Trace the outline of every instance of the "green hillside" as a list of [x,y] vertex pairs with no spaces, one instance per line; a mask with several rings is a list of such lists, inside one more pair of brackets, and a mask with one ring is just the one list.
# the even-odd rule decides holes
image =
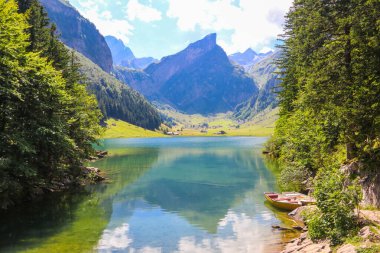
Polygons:
[[80,69],[82,73],[87,79],[88,89],[96,95],[100,108],[105,118],[113,118],[120,119],[141,127],[152,130],[158,128],[161,123],[161,119],[157,110],[141,95],[126,85],[122,83],[112,76],[105,72],[99,67],[80,53],[75,53],[81,66]]
[[106,121],[107,127],[105,133],[105,134],[101,137],[106,139],[113,138],[132,138],[153,137],[165,137],[162,133],[149,130],[136,126],[126,122],[120,120],[110,119]]

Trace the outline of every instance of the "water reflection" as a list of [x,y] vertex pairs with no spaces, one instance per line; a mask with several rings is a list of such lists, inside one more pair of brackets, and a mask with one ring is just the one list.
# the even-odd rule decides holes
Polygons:
[[161,139],[117,139],[104,141],[103,146],[113,155],[92,164],[106,171],[110,183],[87,188],[83,193],[68,194],[56,194],[38,203],[25,205],[14,212],[9,212],[0,218],[0,252],[6,252],[207,252],[278,252],[281,241],[290,235],[283,232],[272,230],[271,226],[287,220],[283,213],[274,212],[264,205],[263,191],[276,189],[275,178],[265,165],[260,154],[263,138],[165,138]]
[[[145,143],[130,141],[128,145],[137,147],[141,145],[146,147],[159,149],[158,159],[145,174],[119,192],[115,198],[111,220],[100,241],[97,248],[101,252],[263,252],[278,251],[277,243],[281,241],[282,233],[271,230],[271,225],[279,223],[278,219],[264,206],[262,192],[275,188],[275,179],[265,166],[260,155],[260,145],[263,141],[253,138],[231,138],[211,140],[205,139],[200,143],[198,139],[176,139],[176,142],[153,143]],[[118,139],[117,147],[124,147]]]

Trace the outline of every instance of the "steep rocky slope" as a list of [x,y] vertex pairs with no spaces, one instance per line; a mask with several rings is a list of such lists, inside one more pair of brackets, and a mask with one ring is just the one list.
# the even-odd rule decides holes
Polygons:
[[51,21],[56,24],[60,38],[63,43],[81,53],[102,68],[105,72],[110,72],[112,68],[112,57],[111,52],[103,36],[99,32],[93,23],[81,16],[77,10],[66,1],[62,0],[39,0],[46,10]]

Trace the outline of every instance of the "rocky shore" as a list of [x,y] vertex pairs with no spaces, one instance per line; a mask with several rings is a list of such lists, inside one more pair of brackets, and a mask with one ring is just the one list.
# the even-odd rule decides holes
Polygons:
[[[104,173],[102,173],[100,169],[93,167],[81,166],[80,169],[79,174],[75,177],[71,175],[64,175],[59,179],[50,181],[50,184],[42,186],[40,188],[41,193],[46,192],[55,192],[67,190],[74,187],[78,186],[91,184],[100,182],[106,180]],[[108,151],[98,151],[95,156],[91,157],[88,161],[95,161],[104,158],[108,155]]]
[[[285,249],[280,253],[330,253],[334,252],[339,253],[353,253],[357,252],[364,253],[376,253],[380,252],[380,211],[361,210],[359,216],[362,227],[355,238],[351,238],[350,243],[345,243],[342,245],[335,247],[330,246],[330,241],[326,240],[326,241],[313,242],[308,235],[307,228],[304,228],[305,232],[301,234],[299,238],[293,240],[286,244]],[[306,209],[314,208],[312,207],[300,207],[288,215],[297,220],[303,219],[301,213]]]

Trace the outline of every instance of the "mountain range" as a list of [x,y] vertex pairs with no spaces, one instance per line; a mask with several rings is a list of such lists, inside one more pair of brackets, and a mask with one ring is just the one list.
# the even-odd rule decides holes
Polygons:
[[259,91],[252,78],[247,75],[242,67],[236,66],[231,63],[223,49],[216,44],[216,34],[210,34],[202,39],[191,44],[183,50],[173,55],[162,58],[160,62],[151,64],[143,71],[138,72],[129,70],[124,68],[116,68],[115,73],[118,78],[140,92],[152,101],[168,104],[181,111],[191,114],[197,113],[204,114],[210,114],[231,111],[239,104],[258,93]]
[[272,50],[266,53],[257,53],[250,48],[248,48],[245,52],[241,53],[240,52],[229,55],[229,59],[234,63],[244,67],[247,70],[255,64],[273,54]]
[[[160,123],[157,111],[146,99],[155,104],[168,105],[184,113],[191,114],[199,113],[205,115],[233,111],[236,118],[243,120],[247,120],[257,113],[269,107],[277,106],[276,97],[272,90],[277,84],[277,75],[272,73],[276,68],[273,62],[279,54],[271,52],[265,54],[257,53],[249,49],[242,53],[236,53],[229,56],[224,51],[216,42],[217,34],[210,34],[200,40],[190,44],[183,50],[175,54],[164,57],[159,61],[151,57],[143,58],[137,58],[131,49],[126,46],[122,41],[112,36],[103,37],[90,21],[82,17],[76,9],[64,0],[40,0],[47,12],[50,18],[56,25],[62,41],[69,47],[79,52],[81,61],[86,67],[82,68],[84,73],[90,80],[89,90],[96,95],[103,113],[107,117],[112,117],[125,120],[131,123],[150,128],[157,127]],[[145,120],[138,114],[139,108],[144,112]],[[96,68],[94,64],[98,65],[101,69]]]

